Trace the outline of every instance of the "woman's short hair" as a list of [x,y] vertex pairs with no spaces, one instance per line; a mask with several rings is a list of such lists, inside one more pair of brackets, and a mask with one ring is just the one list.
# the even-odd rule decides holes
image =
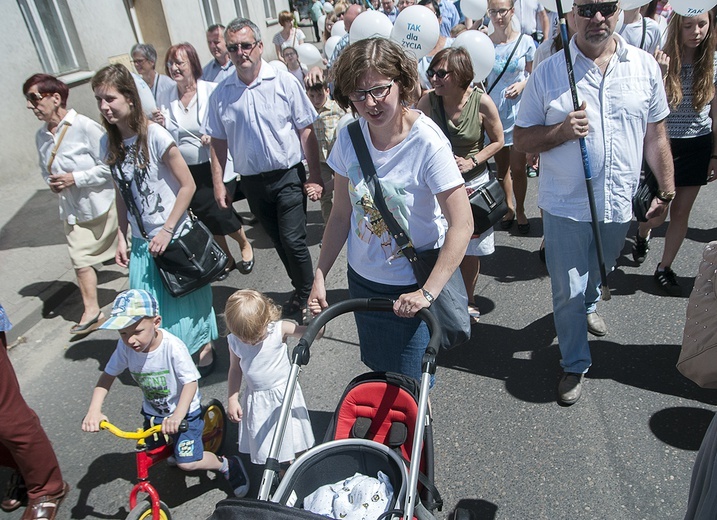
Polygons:
[[437,53],[431,61],[431,68],[434,70],[444,63],[444,68],[450,72],[456,82],[461,88],[466,89],[469,87],[474,78],[474,71],[469,53],[462,47],[447,47]]
[[183,52],[189,62],[192,74],[195,80],[198,80],[202,75],[203,70],[196,50],[190,43],[185,42],[173,45],[167,50],[165,61],[165,71],[167,75],[171,77],[170,68],[168,64],[171,61],[176,61],[179,53]]
[[36,86],[39,93],[44,94],[59,94],[60,98],[60,106],[65,109],[69,93],[69,87],[62,81],[48,74],[39,73],[33,75],[25,81],[22,88],[25,96],[33,86]]
[[279,24],[283,26],[286,22],[292,22],[293,25],[294,17],[291,12],[284,10],[279,13],[278,18]]
[[417,70],[417,61],[413,56],[405,53],[398,44],[385,38],[369,38],[354,43],[345,48],[331,70],[331,75],[334,82],[334,98],[342,108],[355,110],[347,95],[356,90],[358,82],[366,72],[373,70],[391,79],[400,86],[400,102],[406,106],[411,106],[417,101],[420,94],[420,85]]
[[134,45],[131,49],[130,56],[133,57],[135,53],[139,52],[146,59],[151,62],[156,63],[157,59],[157,53],[153,45],[143,43],[139,43]]
[[262,340],[270,323],[279,320],[281,316],[281,309],[275,304],[273,300],[260,292],[252,289],[245,289],[237,291],[228,298],[225,308],[225,322],[229,331],[244,342],[253,345]]

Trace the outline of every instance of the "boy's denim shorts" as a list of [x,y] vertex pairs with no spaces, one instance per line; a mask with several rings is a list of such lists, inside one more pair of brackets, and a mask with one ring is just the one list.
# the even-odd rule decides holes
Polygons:
[[[188,430],[185,432],[179,432],[171,437],[173,442],[174,452],[174,456],[178,464],[195,462],[203,459],[204,452],[202,438],[204,423],[202,416],[201,409],[190,413],[185,418],[188,423]],[[160,424],[164,418],[152,416],[141,411],[145,419],[143,428],[147,429],[153,425]],[[160,434],[157,441],[151,438],[147,439],[147,444],[151,449],[165,444],[164,437]]]

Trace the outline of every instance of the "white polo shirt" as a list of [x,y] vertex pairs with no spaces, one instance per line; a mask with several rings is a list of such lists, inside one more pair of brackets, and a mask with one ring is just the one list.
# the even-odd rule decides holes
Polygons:
[[236,74],[228,78],[217,87],[210,98],[210,102],[206,133],[210,136],[228,141],[228,148],[234,159],[234,171],[244,176],[248,176],[279,169],[287,169],[302,161],[303,154],[297,131],[310,125],[317,119],[318,115],[305,92],[304,88],[293,74],[278,70],[262,59],[259,77],[249,85],[244,84]]
[[[644,137],[648,123],[658,122],[667,117],[669,111],[659,66],[651,55],[628,44],[618,35],[613,35],[619,45],[603,76],[597,66],[579,50],[573,37],[570,43],[579,100],[586,102],[590,128],[586,140],[597,212],[605,222],[629,222],[632,216],[631,199],[637,188],[641,167]],[[556,216],[582,221],[591,221],[579,143],[578,139],[569,141],[541,154],[541,170],[538,201],[539,207]],[[566,69],[564,53],[559,52],[544,60],[531,75],[523,92],[516,126],[526,128],[538,125],[549,126],[563,122],[573,107]]]

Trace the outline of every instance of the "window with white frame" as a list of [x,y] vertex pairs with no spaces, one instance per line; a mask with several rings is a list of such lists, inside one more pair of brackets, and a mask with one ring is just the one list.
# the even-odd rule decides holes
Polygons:
[[217,0],[201,0],[202,11],[204,16],[205,23],[205,27],[208,27],[217,24],[221,23],[219,9]]
[[264,8],[265,12],[265,16],[267,20],[275,20],[278,18],[276,9],[275,0],[263,0]]
[[56,74],[63,74],[79,70],[85,65],[83,56],[76,31],[66,0],[17,0],[45,72]]
[[238,17],[250,19],[250,15],[247,3],[247,0],[235,0],[235,6]]

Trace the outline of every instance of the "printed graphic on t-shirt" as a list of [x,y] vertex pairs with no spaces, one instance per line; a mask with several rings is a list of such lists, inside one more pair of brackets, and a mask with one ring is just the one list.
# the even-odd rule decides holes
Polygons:
[[171,412],[168,400],[169,400],[170,392],[167,381],[167,376],[170,370],[164,370],[157,372],[138,373],[132,372],[131,374],[133,378],[137,383],[142,391],[145,399],[158,413],[161,416],[168,416]]
[[[350,167],[348,173],[350,198],[353,202],[357,225],[355,232],[362,241],[368,244],[373,240],[378,240],[387,261],[402,255],[402,251],[396,245],[383,218],[372,197],[359,166],[355,164]],[[403,216],[405,212],[405,193],[404,189],[382,179],[381,186],[386,205],[403,229],[407,229],[407,222]]]
[[125,179],[131,183],[133,196],[143,217],[165,212],[161,195],[158,190],[153,190],[148,184],[149,172],[147,166],[147,161],[141,152],[138,155],[136,142],[128,146],[127,153],[122,165],[123,172]]
[[193,457],[194,453],[194,440],[188,439],[184,439],[186,440],[181,441],[178,445],[177,453],[180,458],[188,458]]

